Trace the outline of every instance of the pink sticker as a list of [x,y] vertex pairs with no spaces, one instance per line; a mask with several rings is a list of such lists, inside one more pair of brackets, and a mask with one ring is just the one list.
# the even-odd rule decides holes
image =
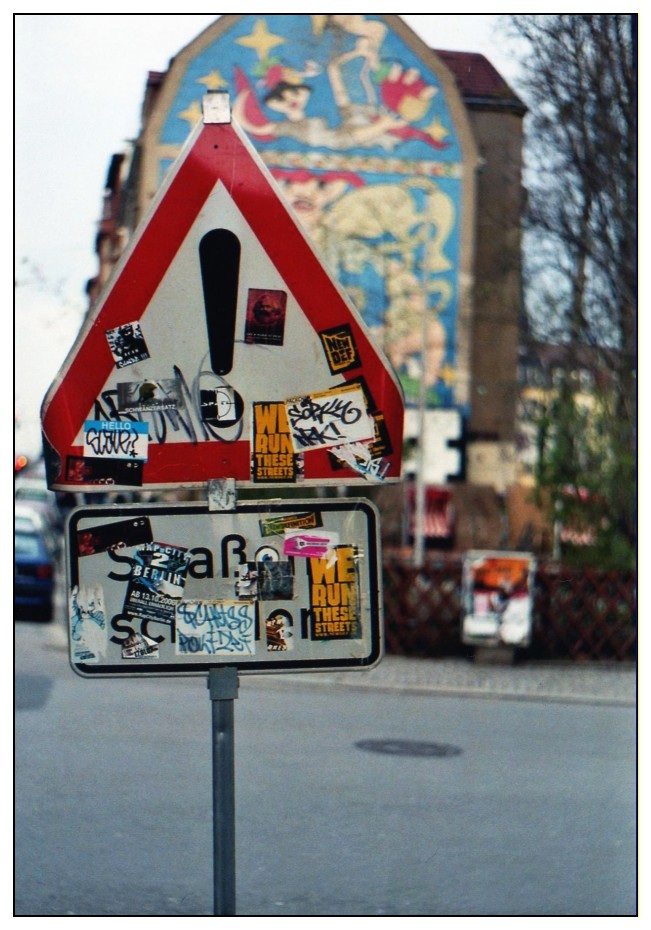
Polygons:
[[324,558],[332,548],[339,544],[339,533],[323,531],[317,534],[300,531],[288,531],[285,535],[283,554],[289,556],[297,556],[307,558]]

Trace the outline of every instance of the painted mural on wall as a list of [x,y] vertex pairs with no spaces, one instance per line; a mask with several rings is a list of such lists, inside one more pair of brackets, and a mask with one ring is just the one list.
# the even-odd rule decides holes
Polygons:
[[[459,269],[462,154],[441,83],[404,41],[377,16],[360,14],[251,15],[238,19],[190,61],[163,123],[158,142],[166,156],[182,144],[201,114],[201,96],[208,90],[229,89],[234,119],[245,129],[321,252],[399,374],[408,403],[417,403],[424,378],[428,405],[455,406],[455,386],[458,376],[456,333],[459,304]],[[171,163],[171,157],[159,158],[160,180]]]

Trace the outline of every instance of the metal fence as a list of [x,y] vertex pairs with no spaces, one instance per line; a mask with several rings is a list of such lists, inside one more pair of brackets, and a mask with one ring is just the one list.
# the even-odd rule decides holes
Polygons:
[[[576,570],[554,565],[538,564],[533,597],[532,641],[525,654],[533,659],[550,659],[631,661],[635,659],[637,646],[637,574],[588,570]],[[386,647],[388,653],[425,657],[438,657],[469,654],[473,650],[461,642],[461,561],[452,557],[427,561],[422,568],[416,568],[403,558],[386,557],[383,565]]]

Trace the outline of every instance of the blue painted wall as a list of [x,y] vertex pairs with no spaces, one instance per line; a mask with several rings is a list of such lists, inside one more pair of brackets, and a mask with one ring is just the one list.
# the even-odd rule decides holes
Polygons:
[[[454,406],[458,370],[457,343],[462,185],[462,153],[442,83],[396,32],[391,31],[377,14],[250,14],[240,19],[191,59],[164,120],[158,143],[167,146],[180,146],[201,115],[200,99],[208,89],[229,89],[234,116],[249,135],[338,278],[398,371],[409,403],[417,403],[423,378],[430,406]],[[159,159],[159,180],[172,162],[168,157]]]

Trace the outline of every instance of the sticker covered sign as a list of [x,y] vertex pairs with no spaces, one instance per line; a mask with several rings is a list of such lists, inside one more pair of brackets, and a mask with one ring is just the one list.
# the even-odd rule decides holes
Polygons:
[[303,485],[319,486],[400,481],[404,403],[399,379],[349,299],[325,267],[258,153],[235,122],[198,122],[192,139],[168,174],[155,201],[121,257],[111,281],[84,322],[76,342],[42,405],[42,427],[48,485],[55,490],[103,493],[108,485],[114,490],[202,487],[215,480],[235,479],[240,487]]
[[235,665],[242,672],[261,672],[368,668],[380,660],[382,651],[382,604],[377,511],[369,501],[345,499],[240,502],[234,509],[217,511],[197,503],[110,505],[76,508],[68,519],[68,579],[70,662],[81,675],[199,675],[219,664]]

